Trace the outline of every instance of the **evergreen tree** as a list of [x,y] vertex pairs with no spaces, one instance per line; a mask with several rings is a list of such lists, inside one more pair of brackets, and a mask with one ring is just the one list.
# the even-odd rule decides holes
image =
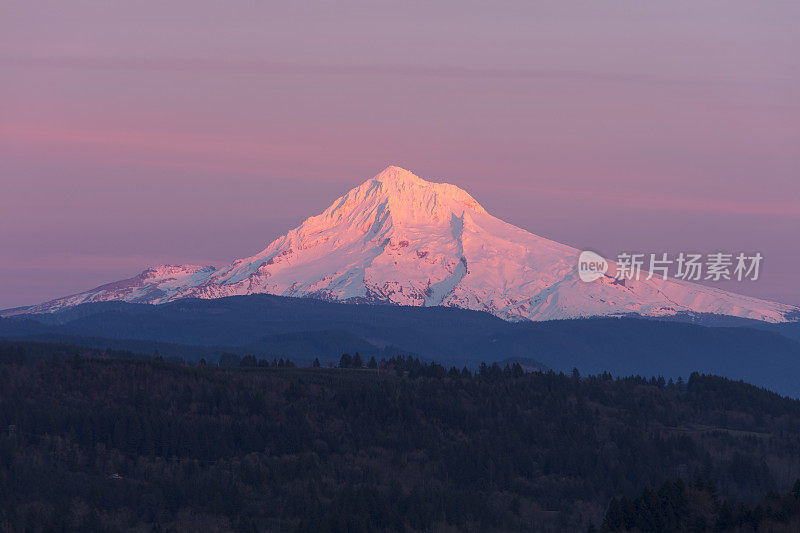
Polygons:
[[237,355],[229,352],[224,352],[221,356],[219,362],[219,366],[222,367],[238,366],[241,358]]
[[248,354],[243,357],[239,363],[240,368],[241,367],[255,367],[259,364],[258,363],[256,359],[255,356],[251,355]]

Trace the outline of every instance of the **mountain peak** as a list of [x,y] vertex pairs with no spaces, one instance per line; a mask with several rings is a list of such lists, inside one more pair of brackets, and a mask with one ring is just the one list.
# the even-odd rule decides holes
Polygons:
[[358,196],[358,191],[365,191],[369,194],[373,194],[389,200],[389,206],[395,215],[403,216],[411,214],[415,217],[426,216],[437,219],[443,218],[449,221],[449,215],[463,216],[464,211],[472,211],[482,213],[486,213],[483,207],[468,193],[455,185],[428,181],[403,168],[396,166],[388,166],[371,180],[369,180],[343,198],[347,197],[351,194]]
[[429,183],[419,177],[412,172],[398,166],[390,165],[373,178],[376,181],[383,183],[413,183],[418,184],[425,183]]

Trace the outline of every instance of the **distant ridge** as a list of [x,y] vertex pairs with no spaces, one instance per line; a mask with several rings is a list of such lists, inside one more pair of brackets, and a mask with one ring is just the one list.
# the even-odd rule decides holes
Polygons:
[[785,394],[800,397],[800,343],[782,335],[785,329],[793,330],[797,323],[783,324],[757,323],[761,330],[750,327],[708,327],[692,324],[637,318],[594,318],[532,322],[508,322],[486,313],[447,307],[367,306],[269,295],[252,295],[213,299],[184,299],[155,306],[117,302],[84,304],[55,313],[0,318],[0,337],[50,341],[151,352],[157,348],[163,356],[176,355],[189,359],[210,358],[224,351],[290,358],[299,364],[308,364],[317,356],[322,361],[336,359],[344,351],[387,357],[400,354],[414,354],[425,360],[461,367],[523,358],[531,359],[557,371],[571,372],[576,366],[583,375],[610,372],[615,376],[636,374],[686,378],[694,370],[743,380]]

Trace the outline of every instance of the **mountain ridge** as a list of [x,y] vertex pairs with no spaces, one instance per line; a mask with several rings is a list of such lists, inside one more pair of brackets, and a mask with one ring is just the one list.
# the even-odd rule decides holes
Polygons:
[[469,193],[452,184],[429,182],[400,167],[391,166],[337,199],[326,209],[268,244],[262,251],[221,268],[196,265],[163,265],[146,270],[137,276],[22,310],[15,313],[50,312],[81,303],[111,300],[159,304],[183,298],[214,298],[261,293],[359,303],[457,307],[488,312],[506,320],[546,320],[595,316],[618,316],[632,313],[655,317],[687,312],[719,314],[771,322],[784,322],[799,313],[796,307],[745,296],[679,280],[646,279],[619,281],[608,275],[587,284],[577,277],[577,259],[580,251],[523,230],[489,214]]

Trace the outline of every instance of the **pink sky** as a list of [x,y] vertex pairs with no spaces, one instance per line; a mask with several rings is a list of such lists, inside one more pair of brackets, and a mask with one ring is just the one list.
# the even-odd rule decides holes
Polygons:
[[250,254],[391,163],[401,165],[422,176],[458,184],[498,217],[548,238],[612,256],[621,251],[760,251],[765,257],[760,282],[726,284],[725,289],[800,305],[796,267],[800,262],[800,42],[798,1],[710,1],[496,2],[345,2],[305,3],[176,1],[172,2],[35,2],[10,0],[0,3],[0,274],[0,308],[36,303],[136,274],[147,266],[169,262],[223,263]]

